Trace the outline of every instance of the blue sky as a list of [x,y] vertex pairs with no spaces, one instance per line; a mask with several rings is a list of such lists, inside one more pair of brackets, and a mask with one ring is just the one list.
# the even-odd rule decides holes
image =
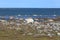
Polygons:
[[60,8],[60,0],[0,0],[0,8]]

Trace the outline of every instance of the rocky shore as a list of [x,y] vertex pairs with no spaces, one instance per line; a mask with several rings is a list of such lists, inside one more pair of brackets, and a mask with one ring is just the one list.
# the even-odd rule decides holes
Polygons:
[[21,35],[33,35],[34,37],[41,36],[47,36],[51,37],[56,36],[60,36],[60,18],[50,19],[52,18],[48,19],[50,18],[30,18],[32,17],[28,18],[24,19],[25,18],[18,18],[20,19],[16,18],[14,20],[14,17],[9,17],[11,18],[7,20],[3,18],[1,19],[0,20],[0,30],[14,30],[19,31],[23,34]]

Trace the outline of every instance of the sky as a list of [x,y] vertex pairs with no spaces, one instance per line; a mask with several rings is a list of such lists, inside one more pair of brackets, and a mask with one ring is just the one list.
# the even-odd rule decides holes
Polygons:
[[0,0],[0,8],[60,8],[60,0]]

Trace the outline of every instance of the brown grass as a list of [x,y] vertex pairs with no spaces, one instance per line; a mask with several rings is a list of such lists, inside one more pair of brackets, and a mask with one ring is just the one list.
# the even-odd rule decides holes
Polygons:
[[52,38],[48,37],[39,37],[27,36],[28,35],[24,36],[21,34],[20,35],[20,31],[10,30],[2,30],[4,31],[0,30],[0,40],[60,40],[60,37],[56,36],[58,37],[50,37]]

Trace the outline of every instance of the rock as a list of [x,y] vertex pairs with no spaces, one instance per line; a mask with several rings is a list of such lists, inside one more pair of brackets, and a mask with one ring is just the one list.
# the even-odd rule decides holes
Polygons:
[[60,36],[60,33],[57,33],[58,36]]
[[33,33],[29,33],[26,35],[33,35]]
[[40,37],[40,34],[36,34],[32,37]]
[[52,35],[50,34],[47,35],[50,37],[52,37]]

